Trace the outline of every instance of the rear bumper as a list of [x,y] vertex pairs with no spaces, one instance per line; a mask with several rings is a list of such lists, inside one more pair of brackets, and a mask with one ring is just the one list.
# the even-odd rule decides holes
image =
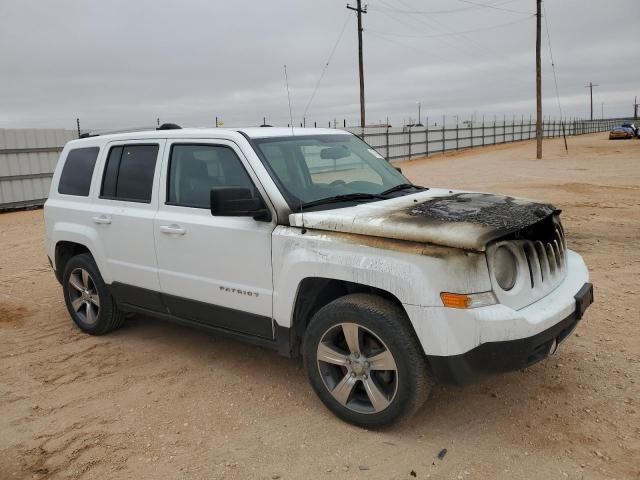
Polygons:
[[576,307],[573,313],[549,328],[533,336],[513,340],[484,343],[473,349],[460,355],[444,356],[427,356],[435,378],[440,383],[460,385],[470,383],[487,374],[504,372],[522,369],[534,364],[554,353],[557,346],[571,334],[577,325],[587,307],[593,303],[593,287],[591,283],[585,283],[578,293],[574,296]]

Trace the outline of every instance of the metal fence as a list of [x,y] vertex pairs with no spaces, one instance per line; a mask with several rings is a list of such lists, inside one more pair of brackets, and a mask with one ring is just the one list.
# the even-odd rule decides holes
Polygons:
[[[345,129],[357,135],[383,155],[390,161],[404,160],[457,150],[535,139],[536,127],[534,120],[521,118],[520,120],[507,120],[487,122],[465,122],[461,124],[423,127],[356,127]],[[576,120],[565,121],[555,120],[544,120],[543,125],[544,138],[549,138],[578,135],[607,131],[621,123],[624,119],[605,119],[592,121]]]
[[77,132],[73,130],[51,129],[16,129],[12,130],[0,129],[0,210],[42,205],[48,195],[52,174],[62,148],[66,142],[77,137]]
[[[433,154],[469,148],[535,139],[535,124],[532,120],[504,121],[465,123],[457,125],[394,128],[390,127],[345,128],[362,138],[390,161],[422,157]],[[53,172],[61,150],[67,141],[77,138],[77,131],[58,129],[41,130],[31,129],[0,130],[0,211],[11,209],[42,205],[47,197]],[[608,130],[621,123],[623,119],[607,119],[594,121],[575,120],[565,121],[548,120],[544,122],[544,138],[594,133]]]

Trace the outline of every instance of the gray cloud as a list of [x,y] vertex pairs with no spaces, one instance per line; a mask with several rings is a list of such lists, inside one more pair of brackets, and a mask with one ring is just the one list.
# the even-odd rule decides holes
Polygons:
[[[77,116],[86,128],[108,128],[152,124],[156,117],[186,125],[213,125],[217,115],[228,125],[256,125],[266,116],[270,124],[286,124],[289,120],[282,65],[288,65],[295,123],[299,123],[320,73],[346,20],[347,27],[307,115],[307,126],[316,121],[322,126],[334,118],[356,125],[359,115],[355,19],[342,0],[237,2],[206,0],[163,1],[87,0],[0,0],[0,127],[73,127]],[[365,20],[365,62],[368,121],[375,122],[388,118],[396,125],[417,114],[417,102],[422,102],[422,113],[433,119],[446,115],[529,116],[535,108],[535,18],[519,12],[534,12],[534,0],[476,0],[499,8],[479,8],[464,0],[371,0]],[[607,116],[629,115],[634,95],[639,94],[640,9],[636,0],[597,2],[582,0],[547,0],[546,5],[563,109],[566,116],[589,116],[588,92],[583,86],[590,81],[602,85],[594,90],[596,113],[605,101]],[[559,116],[545,36],[544,49],[544,115]],[[458,12],[422,15],[417,11],[454,10]]]

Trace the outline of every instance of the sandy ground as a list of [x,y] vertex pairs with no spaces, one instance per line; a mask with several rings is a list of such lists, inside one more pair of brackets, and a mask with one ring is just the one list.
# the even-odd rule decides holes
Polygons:
[[[495,376],[470,387],[437,387],[425,408],[407,425],[383,432],[364,431],[337,420],[315,399],[298,361],[284,359],[269,351],[143,317],[132,318],[123,329],[105,337],[90,337],[74,327],[65,309],[60,289],[49,268],[43,249],[42,210],[0,215],[0,479],[45,478],[148,479],[283,478],[467,479],[476,478],[595,478],[640,479],[640,141],[609,142],[601,135],[569,139],[569,156],[558,141],[545,142],[545,160],[534,161],[535,145],[527,142],[402,163],[403,171],[420,184],[499,192],[551,201],[561,208],[570,246],[585,256],[596,288],[596,301],[571,339],[561,346],[556,356],[525,371]],[[436,457],[446,447],[444,459]]]

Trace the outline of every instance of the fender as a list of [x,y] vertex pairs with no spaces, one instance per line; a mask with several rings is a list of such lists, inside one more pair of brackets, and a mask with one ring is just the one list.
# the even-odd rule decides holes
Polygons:
[[288,327],[292,326],[295,303],[299,285],[305,278],[316,277],[346,281],[381,289],[393,295],[402,303],[406,305],[441,307],[440,292],[465,290],[463,292],[479,292],[491,290],[490,280],[484,254],[445,247],[359,235],[310,230],[303,234],[301,228],[279,226],[273,233],[274,320],[281,326]]
[[51,251],[49,253],[55,268],[55,246],[61,241],[74,242],[85,246],[91,253],[106,284],[112,283],[112,276],[108,264],[103,260],[108,257],[100,246],[97,233],[94,229],[76,223],[62,222],[56,222],[53,226],[49,243]]

